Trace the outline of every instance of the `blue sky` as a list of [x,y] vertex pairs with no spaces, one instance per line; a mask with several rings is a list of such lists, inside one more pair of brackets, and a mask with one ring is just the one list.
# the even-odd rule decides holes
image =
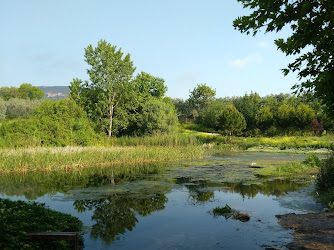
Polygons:
[[167,95],[171,97],[187,99],[190,91],[198,84],[204,83],[216,89],[217,97],[238,96],[254,91],[262,96],[270,94],[291,93],[291,88],[297,81],[295,74],[284,78],[280,70],[292,60],[276,49],[273,42],[275,38],[288,36],[288,31],[270,34],[261,33],[254,37],[241,33],[233,28],[232,23],[236,17],[249,13],[235,0],[164,0],[70,0],[28,0],[0,0],[0,86],[18,86],[22,83],[30,83],[35,86],[68,85],[73,78],[88,80],[87,70],[88,66],[84,60],[84,49],[90,44],[96,47],[98,40],[103,39],[130,54],[138,73],[143,71],[164,79],[168,89]]

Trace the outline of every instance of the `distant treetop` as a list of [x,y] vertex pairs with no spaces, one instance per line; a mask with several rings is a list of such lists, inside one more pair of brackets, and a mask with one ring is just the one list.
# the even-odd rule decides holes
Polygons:
[[32,86],[33,85],[26,83],[22,83],[19,88],[13,87],[1,87],[0,90],[0,97],[4,100],[8,101],[10,99],[15,98],[26,99],[35,100],[39,100],[43,98],[44,97],[44,93],[40,88]]

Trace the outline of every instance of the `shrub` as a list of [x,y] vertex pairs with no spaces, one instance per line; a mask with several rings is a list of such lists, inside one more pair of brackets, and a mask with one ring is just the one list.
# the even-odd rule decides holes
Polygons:
[[[44,204],[36,203],[37,202],[30,203],[19,201],[11,201],[7,199],[0,199],[0,226],[1,230],[0,239],[0,248],[3,249],[71,249],[73,243],[70,241],[54,241],[46,240],[32,241],[27,238],[29,232],[34,232],[38,231],[47,232],[80,232],[83,225],[79,219],[70,215],[59,212],[46,208]],[[80,239],[80,246],[84,245],[82,239]]]
[[15,118],[24,117],[31,114],[35,108],[39,106],[41,102],[42,101],[37,100],[23,99],[13,98],[5,102],[6,108],[6,114],[7,118],[13,119]]
[[326,159],[322,160],[320,166],[321,168],[317,178],[317,186],[318,190],[322,191],[326,191],[330,190],[334,188],[334,150],[331,155]]
[[306,158],[303,163],[304,163],[312,167],[318,166],[318,168],[321,164],[321,162],[319,158],[317,157],[315,153],[309,153],[311,154],[307,154]]
[[48,146],[57,146],[76,145],[85,146],[93,144],[96,137],[85,112],[72,101],[68,100],[55,101],[47,100],[42,102],[40,106],[35,109],[32,115],[24,119],[22,118],[9,121],[2,124],[0,128],[0,146],[5,147],[21,147],[47,145]]

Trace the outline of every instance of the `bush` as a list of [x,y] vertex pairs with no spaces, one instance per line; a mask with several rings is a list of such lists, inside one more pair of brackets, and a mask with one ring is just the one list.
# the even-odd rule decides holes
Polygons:
[[5,100],[4,102],[0,97],[0,120],[4,120],[5,118],[5,116],[7,108],[5,104]]
[[[11,201],[7,199],[0,199],[0,226],[1,230],[0,239],[0,249],[71,249],[73,243],[70,241],[56,241],[44,240],[32,241],[27,238],[29,232],[80,232],[83,225],[79,219],[70,215],[59,212],[46,208],[44,204],[36,203],[37,202],[30,203],[19,201]],[[82,238],[80,236],[80,245],[83,246]]]
[[5,102],[6,108],[6,114],[7,118],[11,119],[28,116],[32,113],[34,109],[40,105],[41,101],[37,100],[23,99],[13,98]]
[[177,117],[175,109],[172,103],[166,102],[162,100],[156,99],[151,99],[144,104],[140,115],[137,120],[137,127],[136,134],[141,135],[160,134],[162,133],[175,132],[177,128]]
[[333,189],[334,189],[334,150],[331,155],[326,159],[322,160],[320,166],[321,168],[317,178],[317,186],[318,190],[323,191],[327,191]]
[[321,165],[321,161],[320,160],[316,155],[315,153],[309,153],[311,154],[307,154],[306,159],[302,162],[312,167],[316,167],[315,166],[319,167]]
[[5,147],[17,147],[38,146],[42,145],[51,146],[57,146],[78,145],[83,146],[92,145],[96,137],[85,112],[72,101],[68,100],[55,101],[47,100],[42,102],[40,106],[36,108],[31,116],[27,118],[16,119],[3,123],[0,128],[0,146]]

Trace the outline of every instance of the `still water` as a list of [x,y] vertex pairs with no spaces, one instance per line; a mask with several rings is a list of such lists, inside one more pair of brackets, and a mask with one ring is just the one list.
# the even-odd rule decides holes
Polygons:
[[[67,173],[33,173],[25,175],[15,175],[0,178],[0,197],[15,200],[32,200],[44,203],[52,209],[76,216],[83,222],[85,227],[83,233],[85,249],[249,249],[284,248],[292,239],[291,232],[282,228],[278,223],[275,215],[289,213],[301,213],[323,210],[322,206],[314,201],[310,194],[314,188],[310,176],[300,176],[294,179],[278,178],[264,179],[254,173],[254,166],[261,167],[261,163],[280,162],[305,159],[304,155],[256,153],[233,153],[225,155],[217,155],[206,159],[172,164],[160,164],[140,166],[97,169],[87,169],[81,172]],[[250,217],[248,223],[220,216],[215,216],[212,212],[215,207],[222,207],[227,204],[241,213],[247,213]]]

